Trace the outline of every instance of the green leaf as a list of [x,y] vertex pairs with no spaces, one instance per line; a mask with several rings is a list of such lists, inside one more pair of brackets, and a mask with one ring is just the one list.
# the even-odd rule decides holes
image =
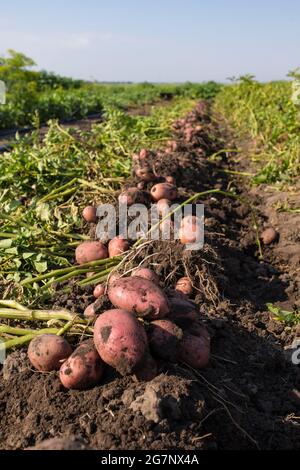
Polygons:
[[45,261],[41,262],[35,262],[34,264],[36,269],[39,274],[40,272],[40,274],[45,272],[46,270],[47,272],[47,262]]
[[3,239],[1,240],[0,241],[0,248],[4,248],[5,249],[11,247],[12,243],[13,243],[13,239]]
[[46,221],[50,220],[51,213],[49,205],[46,203],[41,203],[37,205],[36,210],[36,214],[41,220]]
[[33,252],[24,252],[22,256],[24,260],[28,259],[36,254]]

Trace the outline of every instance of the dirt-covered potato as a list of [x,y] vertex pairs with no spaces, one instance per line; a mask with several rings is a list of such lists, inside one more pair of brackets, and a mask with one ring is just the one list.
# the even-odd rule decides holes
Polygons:
[[179,238],[182,244],[191,244],[196,242],[200,239],[202,227],[201,226],[200,220],[198,217],[189,215],[183,218],[179,229]]
[[72,353],[72,349],[70,345],[63,337],[52,334],[42,334],[44,335],[39,335],[30,342],[28,349],[28,357],[32,365],[38,370],[42,372],[48,372],[54,370],[59,370],[61,365]]
[[127,310],[138,315],[138,316],[152,320],[163,318],[169,314],[169,307],[168,300],[164,292],[155,284],[152,281],[138,277],[123,277],[111,284],[109,284],[108,293],[109,298],[113,305],[118,308]]
[[121,309],[113,309],[102,313],[98,318],[94,326],[94,342],[100,356],[104,362],[113,367],[123,375],[132,373],[142,360],[147,349],[147,338],[145,330],[143,326],[132,314],[125,310]]
[[128,240],[127,240],[121,236],[117,236],[110,240],[110,241],[108,245],[108,249],[109,257],[112,257],[117,256],[127,251],[129,251],[128,250],[130,246]]
[[98,241],[87,241],[81,243],[76,249],[75,256],[78,264],[82,264],[97,260],[106,259],[108,256],[108,252],[106,246],[102,242]]
[[157,375],[158,373],[158,366],[156,361],[155,360],[147,350],[139,366],[135,370],[135,376],[138,380],[139,381],[143,381],[145,382],[153,380]]
[[127,204],[127,206],[131,206],[132,205],[136,202],[138,198],[139,190],[137,187],[130,187],[122,192],[119,196],[118,199],[119,203],[123,204]]
[[91,304],[85,308],[83,315],[86,319],[92,319],[96,318],[95,304],[93,303]]
[[177,195],[177,189],[174,185],[167,182],[163,183],[159,183],[155,185],[151,188],[151,194],[152,198],[154,201],[158,201],[161,199],[166,199],[172,201],[176,199]]
[[174,185],[175,185],[176,182],[174,177],[172,176],[166,176],[165,179],[166,182],[171,184]]
[[146,166],[140,167],[141,166],[137,166],[135,170],[135,174],[137,178],[141,179],[142,181],[149,182],[154,180],[155,178],[155,174],[154,176],[153,172],[150,167]]
[[188,325],[193,322],[198,318],[199,314],[196,305],[192,302],[184,298],[176,297],[171,297],[169,300],[170,310],[169,319],[180,326],[184,326]]
[[199,336],[195,336],[188,333],[184,333],[183,338],[181,344],[180,356],[181,360],[192,367],[196,369],[200,369],[205,367],[208,365],[210,358],[210,346],[205,337]]
[[175,289],[176,290],[188,296],[192,294],[193,290],[193,287],[191,281],[188,277],[182,277],[177,281]]
[[170,201],[167,199],[164,198],[157,201],[156,206],[158,214],[163,216],[163,217],[167,215],[170,211],[170,207],[171,201]]
[[183,333],[181,329],[174,323],[169,320],[162,319],[164,320],[158,320],[151,322],[148,333],[149,343],[150,349],[154,355],[172,362],[176,361],[180,347],[180,343],[182,339]]
[[97,211],[96,207],[90,206],[86,206],[88,207],[85,207],[82,213],[83,218],[88,222],[91,223],[96,223],[97,221]]
[[94,288],[93,295],[96,298],[102,297],[105,293],[105,286],[103,284],[99,284]]
[[264,245],[268,245],[272,243],[276,240],[277,236],[277,233],[273,227],[268,227],[261,233],[261,237],[260,237]]
[[104,365],[98,353],[92,340],[87,340],[78,346],[68,359],[61,366],[59,374],[60,379],[64,387],[70,389],[78,389],[80,390],[89,388],[99,383],[103,375]]
[[159,278],[157,274],[152,270],[148,268],[139,267],[141,268],[137,268],[133,271],[132,272],[131,276],[134,277],[138,277],[142,278],[147,279],[153,282],[154,284],[159,285]]

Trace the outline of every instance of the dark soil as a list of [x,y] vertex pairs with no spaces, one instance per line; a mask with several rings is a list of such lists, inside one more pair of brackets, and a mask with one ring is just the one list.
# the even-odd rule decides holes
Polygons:
[[[209,367],[197,372],[182,364],[176,365],[163,361],[159,362],[159,375],[151,382],[137,382],[134,376],[121,377],[111,370],[107,370],[104,383],[88,391],[66,391],[60,383],[56,373],[43,374],[33,371],[20,352],[12,353],[0,376],[0,449],[22,449],[39,444],[45,439],[74,436],[81,445],[101,449],[300,449],[299,399],[300,379],[299,368],[292,364],[283,347],[289,345],[299,332],[274,320],[266,307],[267,302],[292,306],[299,305],[299,291],[293,275],[295,267],[291,263],[291,272],[276,244],[270,245],[265,251],[263,261],[259,260],[253,221],[253,214],[248,205],[230,197],[209,195],[197,201],[205,204],[205,246],[198,252],[186,252],[178,242],[154,242],[142,249],[134,261],[135,265],[149,256],[147,266],[154,267],[165,287],[173,288],[177,279],[185,274],[192,278],[195,289],[192,298],[198,306],[200,320],[207,326],[212,338],[212,358]],[[153,154],[148,158],[156,174],[175,177],[179,190],[179,201],[197,192],[213,189],[229,190],[238,182],[229,180],[223,169],[229,167],[226,155],[217,160],[209,158],[222,147],[222,134],[210,120],[209,109],[201,102],[184,122],[179,123],[173,134],[178,146],[173,152]],[[56,296],[53,303],[81,312],[92,301],[91,290],[80,292],[74,288],[72,295]],[[261,231],[268,221],[257,196],[252,201],[257,207],[256,217]],[[190,123],[194,129],[191,137],[186,135],[183,128]],[[236,190],[245,196],[247,189],[240,184]],[[103,308],[110,305],[106,300]]]

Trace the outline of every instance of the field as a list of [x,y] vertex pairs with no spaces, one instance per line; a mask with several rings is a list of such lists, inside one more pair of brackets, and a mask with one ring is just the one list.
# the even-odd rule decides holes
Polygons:
[[[89,83],[31,70],[32,60],[12,50],[0,69],[0,78],[9,85],[6,105],[0,105],[1,152],[0,169],[0,296],[0,352],[7,355],[0,374],[0,449],[63,448],[182,450],[205,449],[299,449],[300,373],[296,341],[300,334],[300,251],[299,238],[300,108],[292,99],[292,81],[260,83],[248,75],[227,86],[212,82],[197,84],[111,84]],[[149,221],[143,233],[114,249],[108,239],[100,239],[95,208],[107,203],[118,209],[120,195],[128,202],[142,203],[149,213],[151,203],[172,199],[180,205],[171,212],[170,201],[165,202],[166,211],[155,227]],[[182,225],[179,238],[153,239],[149,234],[167,224],[173,231],[176,215],[189,204],[195,217],[198,203],[204,205],[205,225],[193,217],[193,230],[204,230],[204,246],[196,250],[185,249],[194,235]],[[76,365],[69,353],[57,363],[58,350],[42,352],[41,342],[47,333],[74,351],[81,342],[89,341],[89,353],[75,353]],[[114,308],[123,309],[121,313],[104,313]],[[53,355],[51,366],[40,365]],[[143,274],[135,274],[136,268],[147,268]],[[97,299],[94,289],[101,285]]]

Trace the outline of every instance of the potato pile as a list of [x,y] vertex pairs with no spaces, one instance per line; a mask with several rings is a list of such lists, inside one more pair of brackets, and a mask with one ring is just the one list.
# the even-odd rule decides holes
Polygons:
[[[186,277],[179,279],[173,289],[165,292],[156,273],[144,265],[133,270],[130,276],[113,273],[106,284],[96,285],[93,294],[96,300],[104,296],[110,301],[112,308],[99,314],[93,302],[86,308],[83,315],[93,327],[94,337],[78,345],[75,349],[61,336],[45,334],[37,337],[29,345],[28,354],[29,360],[36,369],[43,372],[59,369],[59,378],[66,389],[85,389],[100,383],[107,367],[113,367],[120,375],[132,374],[139,380],[151,380],[157,375],[163,361],[176,362],[183,362],[196,369],[204,367],[208,364],[210,357],[210,339],[207,329],[199,323],[199,313],[195,304],[189,298],[194,290],[191,280]],[[164,216],[168,214],[170,205],[177,198],[178,193],[173,176],[157,179],[147,159],[149,154],[146,149],[142,149],[139,154],[133,155],[133,166],[136,177],[140,180],[136,187],[131,187],[123,191],[119,197],[119,202],[129,206],[137,202],[153,201],[157,206],[158,212]],[[75,257],[79,265],[92,261],[118,256],[130,250],[130,242],[120,235],[110,240],[107,245],[97,240],[83,242],[76,248]],[[188,216],[183,219],[180,228],[180,241],[184,244],[194,242],[200,227],[198,217]],[[88,206],[83,211],[83,218],[89,223],[95,223],[97,219],[96,207]],[[169,141],[168,148],[174,151],[178,144],[174,141]],[[149,192],[145,190],[145,183],[155,182]]]

